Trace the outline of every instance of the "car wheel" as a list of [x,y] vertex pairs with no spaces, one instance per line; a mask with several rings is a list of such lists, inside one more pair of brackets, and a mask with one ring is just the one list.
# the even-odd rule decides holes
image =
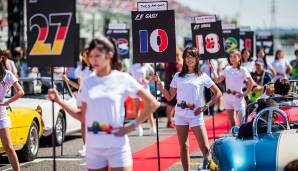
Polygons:
[[34,121],[33,121],[30,127],[27,140],[25,145],[24,146],[21,150],[17,152],[19,157],[20,161],[30,161],[34,160],[37,156],[39,148],[39,128],[36,122]]
[[[64,140],[65,137],[66,123],[63,113],[59,112],[56,122],[55,129],[54,133],[50,137],[51,139],[53,135],[54,137],[55,145],[58,146],[60,146]],[[52,141],[53,140],[49,141],[52,142]]]

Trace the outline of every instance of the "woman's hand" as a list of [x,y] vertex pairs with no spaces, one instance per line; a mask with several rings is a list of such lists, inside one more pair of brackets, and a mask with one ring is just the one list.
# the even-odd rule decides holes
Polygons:
[[8,105],[6,101],[2,101],[4,102],[0,102],[0,106],[7,106]]
[[205,106],[197,108],[194,113],[195,115],[196,116],[197,116],[203,112],[209,107],[205,105]]
[[159,85],[161,85],[161,81],[158,75],[157,74],[153,74],[151,78],[151,80],[152,80],[158,84]]
[[55,88],[50,88],[48,91],[48,99],[54,101],[54,102],[58,102],[62,100],[61,99],[58,92]]
[[213,72],[215,71],[214,67],[211,61],[210,60],[208,61],[209,65],[210,71]]
[[69,78],[65,75],[64,75],[61,77],[63,78],[61,79],[67,83],[69,82]]
[[124,135],[129,133],[133,131],[134,129],[135,131],[136,125],[134,124],[128,124],[124,125],[125,126],[119,128],[114,131],[113,132],[114,135],[117,136],[124,136]]

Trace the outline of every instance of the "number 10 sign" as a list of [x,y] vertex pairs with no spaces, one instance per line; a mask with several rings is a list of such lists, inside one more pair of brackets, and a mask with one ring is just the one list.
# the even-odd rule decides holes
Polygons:
[[29,61],[29,66],[38,66],[42,67],[47,66],[74,66],[76,62],[76,47],[74,42],[78,42],[79,37],[75,36],[76,31],[75,12],[75,0],[69,0],[65,1],[57,0],[27,0],[27,26],[28,48],[27,53]]
[[193,45],[195,45],[199,50],[200,55],[200,59],[207,60],[205,59],[209,59],[222,58],[224,55],[224,50],[222,32],[221,22],[219,21],[215,21],[217,22],[196,23],[192,23],[191,25],[192,31]]

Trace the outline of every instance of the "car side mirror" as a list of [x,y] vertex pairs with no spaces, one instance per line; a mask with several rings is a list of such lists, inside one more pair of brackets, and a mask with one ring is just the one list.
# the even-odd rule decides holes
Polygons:
[[232,127],[230,132],[231,132],[234,137],[237,137],[239,132],[239,127],[237,126],[233,126],[235,127]]

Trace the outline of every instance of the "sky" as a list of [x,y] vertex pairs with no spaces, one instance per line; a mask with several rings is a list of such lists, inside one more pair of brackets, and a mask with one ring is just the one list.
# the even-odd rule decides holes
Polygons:
[[275,1],[276,11],[276,22],[275,26],[282,28],[298,28],[298,0],[176,0],[184,5],[188,6],[193,9],[205,12],[212,14],[216,14],[222,17],[238,18],[238,25],[243,26],[249,26],[253,28],[267,28],[272,26],[271,12],[272,6],[272,2]]

